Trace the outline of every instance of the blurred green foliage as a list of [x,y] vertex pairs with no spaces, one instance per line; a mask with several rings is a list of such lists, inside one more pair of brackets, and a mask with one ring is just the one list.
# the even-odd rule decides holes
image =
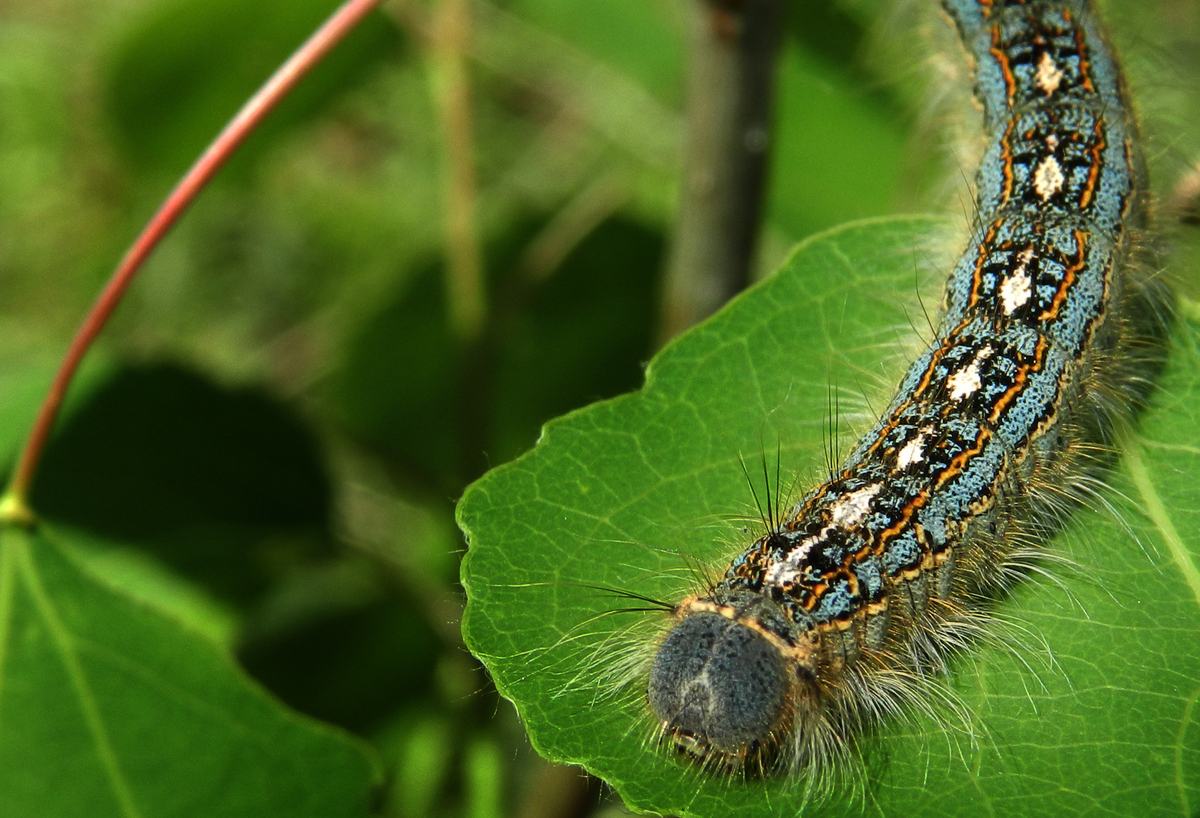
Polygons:
[[[465,484],[535,443],[543,421],[638,386],[656,334],[659,270],[670,227],[679,162],[684,53],[681,0],[511,0],[475,3],[470,73],[480,238],[488,277],[487,320],[481,339],[465,343],[452,334],[445,313],[443,210],[446,156],[427,41],[428,0],[398,0],[370,19],[267,121],[158,251],[123,305],[75,390],[36,487],[35,504],[72,544],[62,552],[93,576],[237,656],[250,674],[288,705],[358,734],[375,748],[384,774],[372,802],[385,815],[562,814],[597,795],[577,774],[556,772],[533,754],[513,713],[460,643],[457,565],[463,547],[450,513]],[[10,465],[68,337],[126,245],[172,183],[251,90],[333,7],[327,0],[121,0],[10,0],[0,5],[0,470]],[[782,60],[776,148],[759,267],[770,272],[795,240],[846,220],[920,208],[959,210],[939,180],[969,174],[935,146],[942,108],[925,103],[927,45],[946,46],[933,14],[913,23],[877,0],[795,0]],[[1186,0],[1110,4],[1135,85],[1150,89],[1142,108],[1163,136],[1151,157],[1160,178],[1172,179],[1195,154],[1197,136],[1179,124],[1195,118],[1197,12]]]

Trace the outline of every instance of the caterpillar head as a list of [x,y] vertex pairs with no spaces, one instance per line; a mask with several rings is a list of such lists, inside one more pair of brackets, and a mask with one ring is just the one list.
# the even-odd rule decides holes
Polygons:
[[784,635],[789,629],[783,613],[776,604],[756,593],[740,591],[724,599],[689,599],[679,606],[679,618],[660,645],[651,669],[648,687],[648,703],[664,734],[680,752],[722,771],[760,773],[770,770],[790,730],[800,687],[811,683],[811,652],[794,647]]

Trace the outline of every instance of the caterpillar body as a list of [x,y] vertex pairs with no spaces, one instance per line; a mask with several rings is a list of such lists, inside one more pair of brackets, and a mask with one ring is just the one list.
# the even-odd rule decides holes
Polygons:
[[1161,358],[1170,308],[1169,291],[1149,270],[1142,237],[1147,219],[1143,162],[1121,75],[1089,0],[945,0],[943,4],[974,64],[976,95],[983,108],[987,145],[976,179],[976,225],[946,287],[942,320],[931,345],[909,368],[887,410],[827,482],[813,489],[735,559],[719,582],[678,604],[650,668],[647,698],[663,740],[712,769],[815,777],[853,754],[856,738],[884,718],[923,703],[951,654],[988,633],[991,605],[1038,558],[1039,548],[1111,460],[1117,436],[1147,399]]

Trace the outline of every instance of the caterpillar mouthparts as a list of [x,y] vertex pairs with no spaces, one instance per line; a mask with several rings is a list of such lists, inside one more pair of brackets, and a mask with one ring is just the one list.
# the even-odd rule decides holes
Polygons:
[[736,592],[718,600],[691,600],[683,605],[682,618],[662,642],[651,670],[648,691],[648,703],[683,752],[730,771],[746,768],[748,759],[756,759],[761,769],[769,760],[760,754],[773,752],[779,742],[770,740],[777,730],[785,729],[791,703],[801,697],[794,686],[813,679],[812,669],[805,666],[812,653],[788,646],[781,635],[789,630],[783,609],[757,593]]

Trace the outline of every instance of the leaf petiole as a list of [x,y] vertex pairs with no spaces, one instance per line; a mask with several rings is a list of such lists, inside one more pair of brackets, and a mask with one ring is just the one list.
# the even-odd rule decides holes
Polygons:
[[245,140],[311,69],[317,65],[382,0],[347,0],[288,59],[242,107],[183,176],[132,244],[97,298],[71,342],[34,423],[11,480],[0,501],[0,523],[30,526],[36,518],[28,499],[37,466],[70,384],[83,358],[120,302],[129,286],[152,252],[199,194]]

